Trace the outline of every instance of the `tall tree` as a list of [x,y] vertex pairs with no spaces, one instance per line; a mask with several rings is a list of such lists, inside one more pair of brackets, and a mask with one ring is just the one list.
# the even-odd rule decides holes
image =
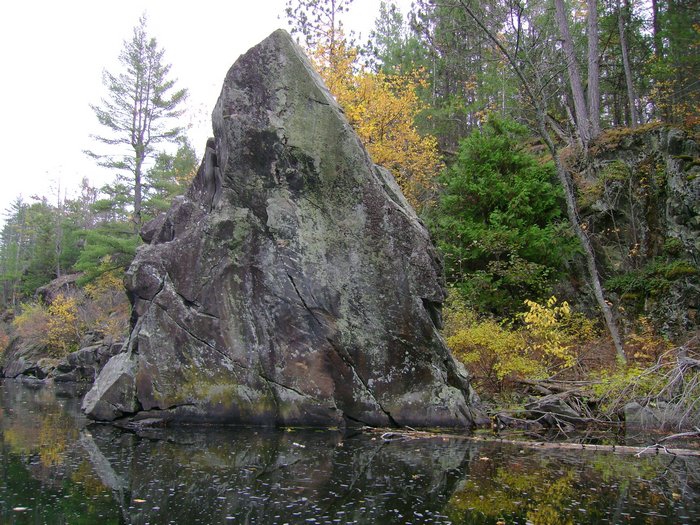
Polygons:
[[[412,27],[427,50],[427,56],[424,65],[429,74],[430,89],[429,96],[423,98],[430,106],[422,126],[438,137],[441,148],[445,153],[455,153],[460,139],[483,124],[487,113],[510,104],[513,94],[510,88],[511,80],[501,58],[455,1],[417,0],[410,16]],[[488,6],[489,15],[506,28],[506,9],[503,3]]]
[[409,24],[401,11],[394,2],[381,1],[378,16],[375,21],[374,28],[370,31],[368,41],[362,51],[362,57],[367,65],[374,71],[389,74],[408,74],[418,69],[427,69],[429,65],[428,50],[415,31],[413,27]]
[[18,306],[21,294],[20,289],[22,276],[27,267],[29,246],[27,218],[28,205],[19,196],[5,212],[6,218],[0,237],[0,284],[2,288],[2,304],[6,307],[14,307]]
[[341,17],[342,13],[346,13],[354,0],[287,0],[285,10],[292,34],[303,35],[307,49],[323,49],[324,58],[330,62],[339,51],[337,47],[341,42],[343,46],[347,47]]
[[[636,108],[636,97],[633,80],[628,50],[628,46],[625,31],[625,21],[626,17],[624,16],[621,1],[617,0],[618,27],[620,42],[620,46],[622,57],[626,88],[628,99],[630,120],[628,125],[633,128],[638,125],[638,118]],[[629,11],[628,7],[625,11]]]
[[591,134],[594,138],[599,135],[601,130],[600,123],[600,93],[599,38],[598,11],[597,0],[587,0],[588,11],[587,16],[588,63],[588,106],[591,129]]
[[[410,203],[418,208],[432,196],[432,187],[441,167],[435,138],[419,134],[413,120],[423,107],[416,93],[423,83],[420,73],[388,75],[382,72],[372,72],[357,62],[359,50],[346,39],[339,16],[350,2],[329,1],[288,0],[288,21],[294,33],[312,36],[309,41],[315,43],[315,47],[308,48],[311,58],[330,91],[343,108],[347,117],[374,161],[390,169]],[[307,26],[301,25],[310,20],[315,22]]]
[[656,55],[653,70],[653,87],[651,98],[658,115],[669,122],[682,122],[687,119],[696,120],[700,117],[700,55],[700,4],[695,0],[666,0],[657,2],[656,22],[659,26],[655,29],[656,41]]
[[591,139],[591,131],[589,113],[584,94],[584,90],[577,58],[569,28],[569,24],[563,0],[554,0],[556,21],[558,26],[563,50],[573,99],[576,121],[576,126],[581,143],[586,148]]
[[169,209],[173,200],[176,196],[184,194],[195,175],[199,161],[194,150],[187,140],[183,139],[176,153],[161,152],[156,156],[154,165],[146,172],[144,182],[144,194],[143,211],[145,217],[151,218]]
[[[102,143],[114,147],[115,153],[102,154],[91,151],[86,152],[102,166],[129,173],[130,185],[133,192],[133,230],[138,231],[142,222],[142,209],[144,164],[152,156],[155,146],[161,143],[177,141],[184,129],[174,120],[185,112],[180,106],[187,96],[187,89],[174,90],[176,80],[169,78],[171,66],[164,62],[164,50],[159,48],[155,39],[148,36],[146,16],[142,16],[133,31],[132,39],[125,41],[119,58],[123,70],[116,75],[107,71],[103,71],[103,82],[108,92],[99,105],[91,105],[100,123],[108,130],[108,134],[93,137]],[[124,146],[130,151],[126,154],[122,153]]]
[[[459,0],[459,4],[503,55],[517,76],[524,94],[524,98],[534,114],[534,127],[550,152],[554,161],[556,172],[563,190],[569,221],[581,245],[594,294],[605,321],[620,360],[625,360],[623,344],[611,306],[606,299],[593,247],[585,227],[582,223],[579,214],[572,175],[560,154],[560,149],[551,134],[551,120],[543,94],[547,93],[546,86],[552,72],[544,70],[544,64],[532,63],[533,54],[525,53],[521,36],[522,25],[516,26],[517,34],[513,44],[500,38],[496,29],[489,26],[488,21],[480,16],[474,8],[471,0]],[[556,18],[561,19],[564,13],[558,13]],[[555,4],[561,4],[563,0],[555,0]],[[529,65],[530,69],[526,70],[524,65]],[[561,31],[562,24],[558,23]]]

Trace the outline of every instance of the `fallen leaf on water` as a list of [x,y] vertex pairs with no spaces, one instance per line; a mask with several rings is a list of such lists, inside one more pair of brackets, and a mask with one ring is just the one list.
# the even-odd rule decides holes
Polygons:
[[136,503],[143,503],[147,500],[143,499],[139,499],[137,498],[133,500]]

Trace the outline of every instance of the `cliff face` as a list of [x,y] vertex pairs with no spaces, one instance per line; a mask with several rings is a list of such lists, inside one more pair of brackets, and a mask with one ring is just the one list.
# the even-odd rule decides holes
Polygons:
[[641,315],[647,316],[663,333],[671,336],[697,329],[699,321],[697,312],[700,305],[700,150],[697,133],[656,125],[650,125],[638,130],[613,130],[604,134],[592,150],[594,168],[592,176],[579,182],[583,219],[589,229],[604,272],[605,285],[621,307],[622,317],[630,320]]
[[140,249],[127,275],[127,288],[133,304],[133,329],[125,351],[110,360],[83,403],[89,417],[106,420],[122,418],[185,422],[335,425],[353,424],[469,427],[474,423],[473,396],[466,375],[454,361],[438,332],[443,295],[441,262],[427,232],[387,171],[374,165],[308,60],[286,32],[278,31],[237,60],[229,72],[213,114],[214,133],[197,176],[186,197],[175,203],[170,211],[145,227],[142,235],[150,243]]

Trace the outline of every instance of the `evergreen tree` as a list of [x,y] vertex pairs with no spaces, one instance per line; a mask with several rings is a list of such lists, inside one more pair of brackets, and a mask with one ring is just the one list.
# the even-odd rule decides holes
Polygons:
[[[449,154],[455,153],[459,141],[483,123],[490,112],[500,112],[514,118],[520,106],[517,102],[517,94],[510,70],[473,21],[462,10],[457,1],[416,0],[411,16],[411,24],[427,53],[424,65],[429,74],[429,90],[423,93],[423,99],[431,108],[423,113],[420,129],[437,136],[442,151]],[[508,37],[506,14],[509,8],[504,4],[493,2],[477,6],[488,11],[490,17],[503,28],[502,37]]]
[[374,29],[370,33],[368,42],[360,53],[369,67],[375,71],[389,75],[396,74],[409,74],[419,69],[426,69],[429,64],[428,53],[420,39],[394,2],[381,1],[379,15],[375,21]]
[[483,131],[476,131],[461,142],[456,160],[441,177],[443,192],[431,217],[431,225],[439,246],[444,253],[448,280],[453,283],[470,305],[480,312],[505,316],[522,310],[524,299],[539,300],[548,296],[555,279],[560,276],[564,263],[573,253],[576,243],[567,233],[569,226],[562,213],[562,193],[556,182],[554,167],[550,163],[544,164],[524,149],[527,133],[526,128],[511,122],[490,119]]
[[[372,72],[358,63],[359,49],[346,39],[339,16],[350,2],[289,0],[288,13],[292,13],[288,21],[296,33],[318,35],[310,41],[317,43],[309,52],[313,62],[330,91],[344,110],[347,117],[374,161],[390,170],[409,201],[414,207],[419,208],[431,198],[434,182],[442,167],[437,148],[437,143],[433,137],[420,134],[415,124],[416,115],[424,108],[416,92],[425,86],[424,80],[419,72],[389,75],[382,72]],[[321,21],[312,25],[303,25],[309,20]]]
[[27,264],[29,240],[27,221],[27,205],[19,196],[6,211],[6,218],[0,238],[0,284],[2,288],[2,303],[4,307],[17,307],[21,296],[21,279]]
[[146,172],[144,184],[144,199],[143,210],[145,218],[152,218],[169,209],[173,198],[185,193],[196,172],[198,161],[195,151],[186,139],[183,138],[177,151],[174,155],[162,151],[156,156],[154,166]]
[[[86,153],[98,160],[100,165],[128,173],[127,182],[132,198],[134,231],[138,231],[142,223],[143,183],[145,163],[153,155],[155,146],[162,143],[176,141],[184,129],[172,121],[183,114],[181,106],[187,95],[185,88],[174,91],[175,81],[169,77],[171,65],[164,63],[164,51],[158,48],[156,40],[147,35],[146,19],[143,15],[134,29],[132,38],[125,42],[120,58],[123,70],[116,75],[107,71],[103,72],[103,81],[108,93],[99,105],[91,105],[99,121],[108,131],[108,135],[94,136],[99,142],[113,147],[113,153],[103,154],[90,151]],[[128,153],[121,153],[126,149]]]
[[695,0],[658,0],[653,4],[655,16],[654,20],[656,51],[651,71],[653,81],[651,97],[658,116],[669,122],[681,123],[687,120],[691,123],[696,122],[700,117],[700,51],[700,4]]

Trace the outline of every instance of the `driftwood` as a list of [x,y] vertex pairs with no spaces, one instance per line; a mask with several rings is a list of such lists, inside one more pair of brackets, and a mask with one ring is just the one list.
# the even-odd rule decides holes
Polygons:
[[574,450],[599,451],[626,454],[634,454],[639,457],[644,454],[667,454],[676,456],[696,456],[700,457],[700,450],[680,448],[669,448],[658,443],[656,444],[644,447],[639,446],[607,445],[568,443],[537,441],[532,442],[519,440],[512,440],[497,438],[483,438],[474,436],[465,438],[473,441],[494,442],[509,444],[523,447],[539,449],[551,449]]
[[626,384],[594,393],[594,386],[601,382],[591,381],[569,381],[552,378],[540,380],[523,379],[518,381],[522,393],[534,394],[534,399],[525,405],[524,409],[515,411],[501,411],[493,416],[493,426],[497,431],[506,428],[529,429],[533,426],[526,421],[534,421],[547,427],[556,428],[566,432],[574,428],[609,426],[628,423],[633,427],[682,430],[691,429],[700,422],[700,363],[700,335],[695,335],[682,345],[668,350],[658,358],[656,363],[641,371],[637,379],[631,378]]
[[571,381],[547,379],[539,380],[519,379],[517,383],[525,386],[535,391],[544,395],[549,395],[557,393],[574,392],[580,392],[593,385],[596,382],[588,381]]
[[670,448],[661,444],[662,442],[683,437],[700,436],[700,431],[671,435],[652,445],[646,446],[605,445],[561,442],[533,441],[528,441],[458,434],[449,434],[412,430],[391,430],[366,427],[362,430],[372,433],[379,433],[382,440],[386,442],[405,440],[432,439],[436,438],[443,439],[458,439],[476,442],[505,444],[528,448],[546,450],[578,450],[594,452],[609,452],[623,454],[633,454],[638,457],[647,454],[663,454],[675,456],[689,456],[700,457],[700,449]]

